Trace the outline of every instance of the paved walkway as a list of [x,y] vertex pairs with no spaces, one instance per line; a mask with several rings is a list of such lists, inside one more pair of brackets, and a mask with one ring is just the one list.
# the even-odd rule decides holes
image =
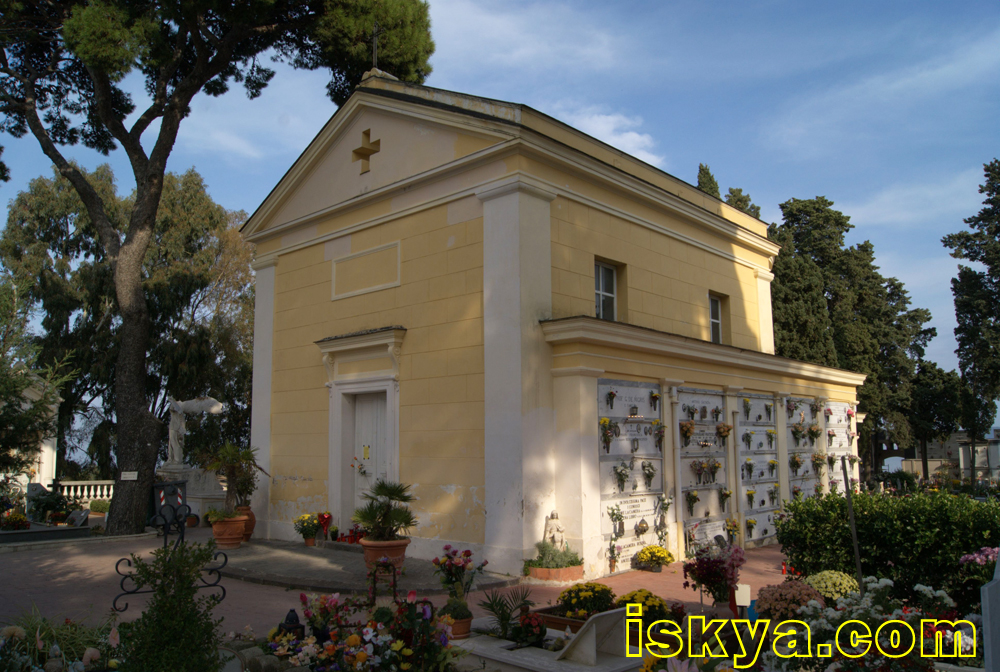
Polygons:
[[[50,618],[70,618],[96,624],[109,616],[113,598],[121,591],[114,567],[118,559],[133,553],[143,555],[163,545],[155,536],[116,541],[104,540],[100,543],[80,543],[0,554],[0,624],[34,608]],[[248,582],[227,576],[222,582],[228,592],[225,600],[215,609],[225,631],[238,630],[249,624],[261,636],[281,620],[291,607],[300,610],[299,589],[254,583],[265,575],[303,586],[354,586],[353,582],[363,575],[361,554],[273,542],[253,542],[230,554],[230,573],[244,572]],[[689,612],[699,613],[698,593],[683,588],[683,570],[679,562],[664,568],[663,573],[627,572],[602,580],[620,596],[641,586],[666,599],[685,602]],[[751,584],[754,599],[760,587],[783,581],[780,566],[783,557],[776,546],[747,551],[747,562],[741,573],[741,582]],[[401,587],[416,590],[422,595],[441,590],[426,561],[409,559]],[[532,585],[532,598],[538,607],[554,604],[563,587]],[[121,619],[131,620],[139,616],[146,602],[146,596],[134,596]],[[475,616],[485,615],[477,603],[483,598],[483,590],[473,591],[469,601]],[[206,527],[188,531],[191,541],[206,541],[212,532]],[[446,598],[440,593],[431,597],[434,604],[443,604]]]

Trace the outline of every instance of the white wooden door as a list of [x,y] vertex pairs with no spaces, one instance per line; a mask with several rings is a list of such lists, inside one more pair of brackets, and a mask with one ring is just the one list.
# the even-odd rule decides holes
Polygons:
[[388,461],[385,426],[386,410],[386,398],[384,392],[355,395],[355,411],[354,482],[355,501],[357,506],[362,503],[362,494],[368,491],[377,478],[387,479]]

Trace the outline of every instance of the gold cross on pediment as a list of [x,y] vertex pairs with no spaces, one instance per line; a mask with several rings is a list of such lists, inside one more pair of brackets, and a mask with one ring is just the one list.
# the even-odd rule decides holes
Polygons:
[[369,172],[370,168],[370,157],[374,154],[380,152],[380,140],[371,141],[371,132],[370,129],[362,132],[362,146],[352,151],[352,162],[361,161],[361,168],[360,175]]

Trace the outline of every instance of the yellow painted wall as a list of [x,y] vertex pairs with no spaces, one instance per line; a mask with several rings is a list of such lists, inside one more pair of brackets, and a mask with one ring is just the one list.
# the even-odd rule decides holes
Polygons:
[[[759,351],[759,325],[757,303],[757,282],[752,269],[688,243],[657,232],[626,219],[560,196],[552,202],[552,252],[553,318],[594,314],[594,258],[625,266],[625,273],[618,276],[626,282],[625,302],[619,300],[618,321],[710,341],[709,292],[729,297],[726,334],[730,345]],[[663,225],[675,230],[683,228],[682,222],[662,221]]]
[[[298,513],[327,509],[328,405],[327,375],[315,340],[375,327],[401,325],[407,328],[400,355],[399,422],[400,480],[414,484],[415,509],[421,524],[417,536],[440,536],[457,541],[482,542],[484,518],[482,507],[484,432],[483,332],[482,317],[482,215],[478,200],[472,198],[438,207],[351,234],[349,238],[319,244],[281,255],[276,266],[274,364],[272,383],[272,462],[275,480],[271,498],[280,520],[289,521]],[[400,286],[331,301],[333,258],[398,241],[400,245]],[[372,254],[380,263],[352,269],[352,288],[367,287],[384,281],[388,261]],[[338,373],[355,375],[386,367],[383,362],[344,362]]]

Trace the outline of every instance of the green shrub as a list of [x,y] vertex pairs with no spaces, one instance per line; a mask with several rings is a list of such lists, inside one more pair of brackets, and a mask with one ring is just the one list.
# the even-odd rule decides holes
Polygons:
[[93,513],[100,513],[107,514],[110,509],[110,500],[91,500],[88,506],[89,510]]
[[902,470],[898,470],[885,475],[883,481],[886,487],[891,487],[900,492],[915,492],[917,489],[916,475]]
[[[862,492],[853,498],[863,575],[892,579],[897,597],[914,597],[913,588],[916,584],[948,587],[958,571],[960,557],[986,546],[997,546],[1000,541],[1000,504],[996,501],[979,502],[967,497],[938,493],[898,497]],[[790,565],[807,576],[826,570],[837,570],[852,576],[856,573],[845,497],[829,496],[786,503],[788,514],[776,522],[777,538]]]
[[571,567],[583,564],[582,560],[576,552],[568,549],[556,549],[550,542],[542,541],[535,544],[538,551],[538,557],[532,560],[528,560],[524,562],[523,574],[527,575],[530,568],[545,568],[549,569]]
[[120,625],[122,653],[129,672],[159,672],[166,669],[175,672],[219,672],[222,666],[217,651],[222,639],[216,627],[222,621],[212,619],[212,610],[220,601],[216,594],[199,594],[196,587],[200,584],[201,569],[212,562],[215,550],[213,541],[206,544],[182,543],[175,550],[159,549],[152,552],[153,559],[147,562],[133,554],[135,584],[140,588],[151,587],[154,594],[138,620]]

